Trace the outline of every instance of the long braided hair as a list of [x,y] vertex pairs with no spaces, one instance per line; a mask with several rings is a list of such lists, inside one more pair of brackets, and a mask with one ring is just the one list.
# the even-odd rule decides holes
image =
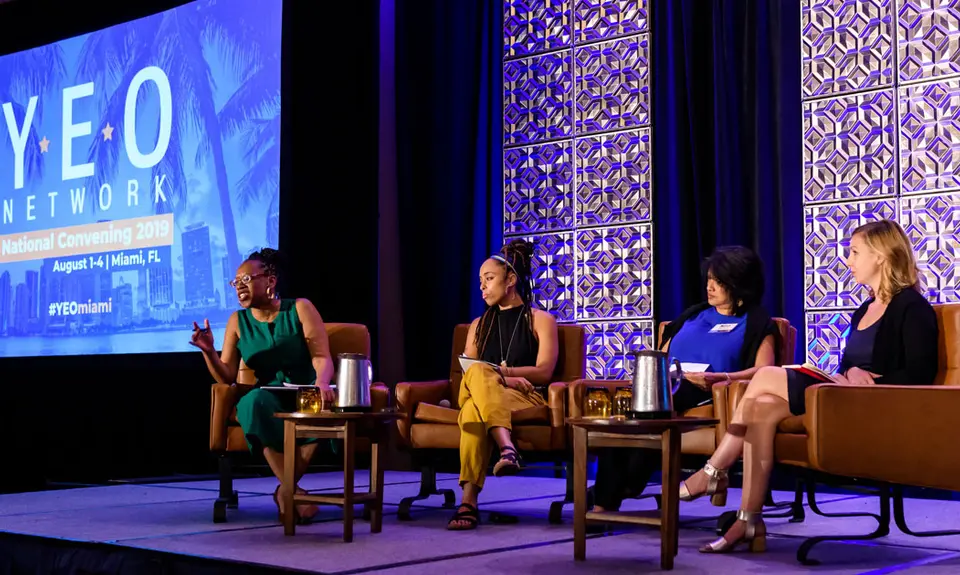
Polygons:
[[[520,321],[527,321],[529,328],[533,333],[533,315],[531,307],[533,299],[532,264],[533,244],[521,239],[515,239],[501,249],[500,255],[509,265],[498,260],[498,264],[503,268],[506,278],[512,273],[518,277],[515,287],[519,296],[525,305]],[[481,317],[475,335],[475,342],[479,356],[482,356],[494,324],[499,309],[496,304],[487,308]]]

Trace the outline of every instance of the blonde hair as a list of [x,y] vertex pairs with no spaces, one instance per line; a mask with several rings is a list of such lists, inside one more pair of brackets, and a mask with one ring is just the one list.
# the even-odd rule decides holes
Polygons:
[[910,288],[920,292],[922,288],[919,278],[919,273],[911,243],[899,224],[890,220],[881,220],[862,225],[855,230],[851,237],[860,237],[864,244],[881,255],[883,259],[880,265],[881,278],[878,293],[872,294],[883,302],[888,302],[903,289]]

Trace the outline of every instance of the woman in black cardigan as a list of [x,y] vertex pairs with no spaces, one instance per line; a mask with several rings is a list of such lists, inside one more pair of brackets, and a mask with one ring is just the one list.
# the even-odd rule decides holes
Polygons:
[[[933,383],[938,369],[938,326],[934,310],[920,292],[917,269],[910,241],[897,223],[886,220],[864,224],[852,234],[847,265],[857,283],[870,287],[871,297],[853,315],[839,372],[833,376],[834,383],[859,385],[889,384],[910,385],[928,385]],[[741,543],[747,543],[752,551],[764,551],[766,530],[760,516],[774,461],[774,440],[779,423],[792,415],[805,413],[804,397],[806,388],[824,380],[794,369],[767,367],[759,371],[749,385],[728,428],[727,436],[740,436],[744,442],[744,486],[738,520],[722,537],[699,550],[708,553],[729,552]],[[708,475],[702,471],[686,482],[689,493],[695,497],[707,493]],[[713,466],[722,473],[733,461],[718,456],[723,448],[723,442],[712,459]]]

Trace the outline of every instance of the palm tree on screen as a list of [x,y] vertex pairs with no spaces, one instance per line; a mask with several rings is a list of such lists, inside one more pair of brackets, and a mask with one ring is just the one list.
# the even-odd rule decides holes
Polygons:
[[234,74],[241,84],[219,112],[219,121],[224,137],[229,138],[241,133],[244,141],[246,172],[237,184],[235,196],[242,214],[257,201],[270,197],[270,206],[266,215],[267,237],[270,245],[276,245],[278,230],[273,229],[277,223],[275,215],[279,198],[280,97],[281,83],[280,71],[281,13],[276,3],[259,0],[243,0],[239,2],[218,2],[214,0],[209,3],[212,39],[231,66]]
[[[162,162],[154,168],[154,176],[166,175],[172,205],[157,206],[165,211],[184,205],[186,186],[180,142],[189,131],[196,135],[199,141],[196,163],[200,166],[208,160],[213,170],[221,210],[227,255],[233,267],[239,266],[240,260],[228,178],[224,159],[223,142],[225,135],[221,127],[215,103],[216,87],[210,67],[204,56],[205,43],[236,19],[214,0],[201,3],[185,6],[121,26],[91,34],[84,45],[79,73],[81,77],[92,78],[108,88],[103,91],[101,130],[110,122],[121,134],[124,129],[122,112],[130,79],[146,66],[157,65],[169,76],[174,104],[174,119],[169,150]],[[97,163],[97,181],[107,181],[115,177],[118,165],[119,146],[104,145],[103,138],[95,138],[89,153],[91,160]],[[146,98],[147,91],[141,88],[140,99]],[[242,45],[231,49],[242,54]]]
[[[61,80],[66,74],[63,58],[63,53],[59,45],[53,44],[2,57],[4,62],[0,68],[0,105],[10,102],[17,120],[18,126],[22,126],[27,110],[27,104],[32,96],[39,97],[24,153],[25,180],[43,179],[43,164],[40,149],[40,139],[36,126],[40,124],[42,119],[44,95],[58,90]],[[10,135],[6,129],[2,129],[5,143],[10,143]]]

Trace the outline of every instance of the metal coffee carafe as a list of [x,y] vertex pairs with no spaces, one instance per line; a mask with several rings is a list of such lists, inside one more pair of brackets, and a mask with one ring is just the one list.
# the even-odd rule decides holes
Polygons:
[[[671,418],[675,416],[672,398],[682,379],[681,363],[675,358],[672,363],[676,366],[676,375],[670,376],[670,362],[665,352],[653,350],[631,352],[633,363],[632,388],[632,401],[631,408],[626,415],[631,418],[640,419],[648,419]],[[677,384],[671,384],[675,378]]]
[[369,411],[371,407],[370,389],[372,381],[372,365],[369,359],[363,354],[344,353],[338,355],[339,364],[336,379],[336,393],[337,397],[335,411],[344,412],[356,412]]

